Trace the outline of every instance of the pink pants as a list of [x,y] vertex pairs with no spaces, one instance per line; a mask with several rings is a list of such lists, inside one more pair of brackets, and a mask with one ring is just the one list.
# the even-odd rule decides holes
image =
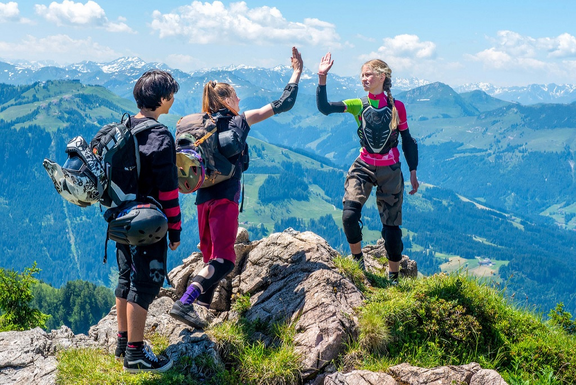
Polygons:
[[197,206],[198,214],[198,225],[200,236],[200,249],[203,255],[203,259],[204,263],[208,263],[211,259],[221,258],[235,263],[236,257],[234,250],[234,246],[238,229],[238,224],[239,208],[238,204],[227,199],[209,200]]

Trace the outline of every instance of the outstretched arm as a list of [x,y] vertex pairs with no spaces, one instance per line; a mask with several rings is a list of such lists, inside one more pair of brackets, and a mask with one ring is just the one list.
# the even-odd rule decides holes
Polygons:
[[281,98],[256,110],[250,110],[245,112],[246,120],[250,126],[254,124],[262,121],[276,114],[290,110],[295,102],[297,94],[297,85],[300,79],[303,67],[303,61],[299,52],[294,46],[292,49],[291,65],[293,69],[293,73],[288,84],[285,88]]
[[316,96],[318,110],[325,115],[333,113],[340,113],[346,111],[346,105],[342,102],[329,102],[327,97],[326,86],[326,81],[327,75],[333,64],[330,51],[322,59],[319,65],[318,76],[319,78]]

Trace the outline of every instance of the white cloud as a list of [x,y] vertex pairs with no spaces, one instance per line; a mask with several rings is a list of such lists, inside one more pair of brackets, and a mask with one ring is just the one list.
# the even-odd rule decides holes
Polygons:
[[65,60],[68,62],[76,62],[85,60],[102,61],[111,60],[123,55],[110,48],[95,42],[90,38],[82,40],[74,39],[66,35],[55,35],[42,38],[38,38],[29,35],[20,41],[12,43],[0,41],[0,52],[3,52],[3,57],[10,59],[37,60],[53,60],[59,62]]
[[4,3],[0,2],[0,23],[7,22],[17,22],[29,24],[30,20],[25,18],[21,18],[19,8],[17,2],[12,2]]
[[18,8],[18,4],[15,2],[9,2],[7,3],[0,3],[0,22],[11,21],[16,21],[19,19],[19,15],[20,13]]
[[421,76],[427,73],[431,73],[436,59],[436,43],[429,41],[421,41],[417,35],[402,34],[391,38],[385,38],[382,45],[374,52],[358,57],[363,61],[379,58],[383,60],[395,71],[414,74],[418,73]]
[[206,63],[194,57],[189,55],[179,54],[170,54],[162,60],[168,65],[173,68],[177,68],[184,71],[189,71],[200,68],[206,66]]
[[518,68],[540,70],[546,69],[553,70],[559,70],[562,62],[556,62],[554,59],[572,57],[576,56],[576,38],[568,33],[561,34],[557,37],[534,38],[529,36],[524,36],[512,31],[504,31],[498,31],[496,39],[489,39],[495,46],[472,55],[465,55],[469,59],[480,62],[487,68],[514,70]]
[[70,0],[63,0],[62,3],[53,2],[48,6],[40,4],[35,4],[35,10],[37,14],[43,17],[47,20],[54,23],[59,26],[64,26],[66,25],[92,27],[91,26],[103,28],[110,32],[122,32],[135,33],[125,22],[126,18],[120,17],[117,22],[110,22],[106,16],[104,9],[97,3],[91,0],[84,4],[75,2]]
[[112,32],[130,33],[134,34],[135,32],[125,23],[126,19],[122,17],[119,17],[117,21],[118,22],[107,22],[104,27],[107,31]]
[[213,43],[270,45],[283,44],[322,45],[337,48],[341,46],[340,38],[336,31],[335,25],[315,18],[308,18],[301,22],[295,22],[286,20],[277,8],[265,6],[250,9],[245,2],[231,3],[227,8],[221,1],[207,2],[194,1],[189,5],[183,6],[172,12],[163,14],[158,11],[153,11],[152,29],[158,33],[161,38],[173,36],[182,37],[194,44],[209,44]]
[[357,34],[356,33],[355,38],[363,40],[371,43],[376,42],[376,39],[372,37],[368,37],[361,34]]
[[567,33],[564,33],[555,38],[545,38],[541,40],[544,45],[548,44],[549,49],[548,49],[550,57],[557,57],[561,58],[566,57],[576,57],[576,37],[573,36]]
[[564,82],[573,83],[574,75],[576,68],[576,60],[567,60],[576,56],[576,38],[568,33],[564,33],[556,37],[549,37],[537,38],[522,35],[512,31],[499,31],[495,38],[486,38],[492,43],[491,47],[472,55],[463,55],[467,60],[481,64],[484,71],[496,70],[509,79],[512,78],[531,77],[533,83],[545,83],[549,82],[560,83]]
[[79,3],[69,0],[65,0],[61,3],[53,2],[47,7],[39,4],[35,5],[35,10],[37,14],[43,17],[47,20],[55,23],[60,26],[63,25],[104,25],[107,21],[104,10],[95,1],[89,1],[85,4]]
[[411,59],[427,59],[434,58],[436,47],[435,43],[428,41],[421,41],[417,35],[402,34],[404,35],[398,35],[393,38],[384,38],[384,44],[378,50],[378,51],[390,56],[397,57],[401,57]]

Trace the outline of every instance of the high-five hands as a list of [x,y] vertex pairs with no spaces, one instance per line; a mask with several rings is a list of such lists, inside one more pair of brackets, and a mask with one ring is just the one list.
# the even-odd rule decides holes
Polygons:
[[319,65],[318,75],[327,75],[333,64],[333,60],[331,58],[331,54],[329,51],[321,60],[320,64]]
[[292,47],[291,67],[295,70],[293,71],[301,72],[303,69],[303,61],[301,55],[297,49],[296,47]]

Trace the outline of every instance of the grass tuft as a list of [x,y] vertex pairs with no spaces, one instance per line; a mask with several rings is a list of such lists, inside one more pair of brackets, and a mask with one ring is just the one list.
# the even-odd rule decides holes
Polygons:
[[358,262],[350,258],[343,256],[337,256],[334,260],[335,265],[339,273],[350,279],[357,288],[362,291],[366,291],[366,279],[364,273],[359,266]]
[[360,339],[357,346],[349,346],[342,359],[349,367],[350,357],[359,357],[355,369],[384,370],[391,366],[405,361],[417,366],[430,367],[449,365],[461,365],[476,361],[483,367],[497,370],[507,379],[517,379],[541,383],[570,383],[576,376],[576,337],[565,332],[562,328],[548,326],[539,315],[511,303],[487,281],[463,274],[439,275],[413,280],[404,280],[396,287],[379,288],[374,287],[366,293],[367,303],[359,312]]
[[241,315],[245,314],[250,308],[251,306],[250,298],[250,294],[249,293],[242,295],[238,294],[232,297],[233,301],[233,302],[231,306],[231,310],[236,312]]

